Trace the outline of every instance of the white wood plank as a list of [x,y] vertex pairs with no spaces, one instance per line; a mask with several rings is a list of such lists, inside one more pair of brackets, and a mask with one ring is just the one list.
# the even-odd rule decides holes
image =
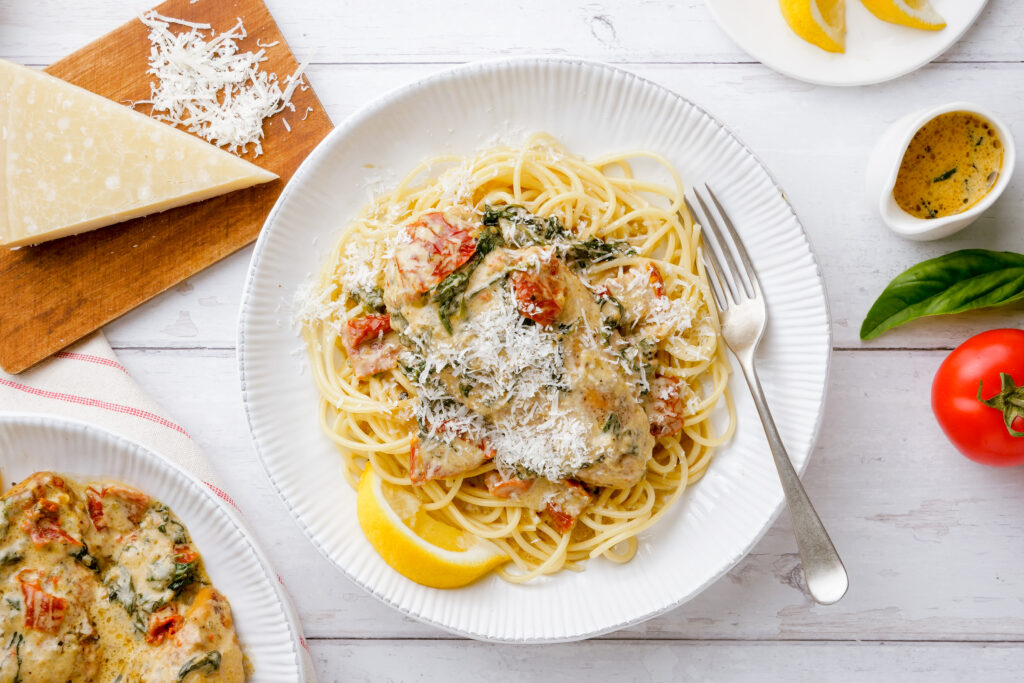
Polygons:
[[370,681],[377,683],[408,681],[449,683],[455,675],[474,680],[494,680],[547,683],[575,683],[588,680],[634,682],[650,681],[760,683],[767,681],[828,681],[832,683],[897,680],[903,683],[961,683],[971,681],[999,682],[1017,680],[1024,661],[1024,646],[1003,644],[779,643],[599,641],[549,646],[500,646],[464,641],[386,641],[332,640],[310,642],[320,683]]
[[[832,608],[812,604],[803,587],[795,547],[786,515],[733,571],[691,602],[670,613],[612,636],[703,639],[1024,640],[1024,580],[1019,569],[1024,563],[1024,468],[1002,471],[973,464],[955,453],[933,422],[928,399],[931,378],[942,352],[836,352],[829,400],[819,444],[804,482],[847,564],[851,578],[850,595]],[[119,354],[134,377],[187,428],[210,455],[294,595],[308,635],[315,637],[445,637],[436,630],[398,615],[339,575],[309,544],[273,492],[252,452],[238,395],[235,360],[231,351],[131,351]]]
[[[961,248],[976,247],[1024,252],[1024,233],[1017,218],[1024,207],[1024,183],[1013,182],[998,203],[976,223],[956,236],[928,244],[899,239],[885,228],[865,193],[863,176],[869,152],[888,124],[918,107],[956,99],[976,99],[1012,121],[1024,99],[1024,65],[972,65],[948,64],[931,66],[892,84],[858,89],[833,89],[808,86],[750,65],[635,66],[637,72],[685,95],[715,114],[765,162],[797,210],[819,258],[828,287],[837,348],[951,348],[972,334],[992,327],[1021,325],[1024,303],[1006,309],[917,322],[863,346],[858,337],[859,326],[871,304],[892,277],[921,260]],[[243,251],[107,327],[112,342],[121,346],[195,347],[234,345],[237,311],[249,250]],[[310,76],[331,116],[338,122],[367,101],[388,90],[437,71],[437,65],[396,65],[371,67],[314,67]]]
[[[571,54],[618,62],[752,62],[716,25],[702,0],[595,0],[584,3],[523,0],[513,3],[483,3],[472,0],[447,0],[443,3],[412,0],[381,0],[371,4],[364,2],[294,2],[271,0],[266,1],[296,55],[330,63],[455,62],[513,54]],[[91,3],[57,0],[33,3],[22,0],[1,0],[0,5],[0,56],[35,65],[47,64],[126,21],[151,4],[143,0]],[[955,61],[1021,61],[1018,41],[1024,6],[1008,0],[993,0],[973,29],[941,59]]]

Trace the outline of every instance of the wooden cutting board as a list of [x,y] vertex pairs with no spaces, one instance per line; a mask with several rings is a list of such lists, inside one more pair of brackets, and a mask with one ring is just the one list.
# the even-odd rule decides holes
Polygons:
[[[297,88],[292,98],[296,112],[286,110],[264,122],[263,155],[254,158],[250,150],[246,159],[281,176],[277,181],[79,235],[16,250],[0,249],[0,366],[9,373],[18,373],[253,241],[286,182],[311,150],[333,127],[312,88]],[[44,70],[51,74],[118,102],[148,99],[152,76],[147,74],[150,46],[147,27],[135,19]],[[283,87],[285,78],[299,66],[262,0],[169,0],[154,9],[164,16],[209,24],[216,33],[229,30],[241,17],[248,36],[237,43],[240,51],[258,51],[257,39],[262,46],[278,41],[278,45],[266,48],[268,59],[260,68],[277,75]],[[287,119],[292,131],[287,131],[281,119]]]

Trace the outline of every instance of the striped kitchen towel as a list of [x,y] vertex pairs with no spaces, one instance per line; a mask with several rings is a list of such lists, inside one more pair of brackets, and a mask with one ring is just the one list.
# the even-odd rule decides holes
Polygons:
[[[13,376],[0,371],[0,411],[36,412],[72,418],[91,423],[122,435],[163,456],[199,478],[219,497],[227,503],[226,507],[238,518],[238,508],[222,488],[209,461],[183,427],[166,416],[158,405],[139,387],[119,361],[100,331],[19,375]],[[311,658],[300,630],[305,680],[314,683],[316,679]],[[299,619],[281,584],[275,586],[297,626],[301,629]]]

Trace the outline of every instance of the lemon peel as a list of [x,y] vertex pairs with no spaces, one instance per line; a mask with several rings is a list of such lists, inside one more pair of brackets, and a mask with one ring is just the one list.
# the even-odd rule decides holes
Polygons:
[[940,30],[946,26],[946,22],[931,5],[930,0],[861,0],[865,7],[878,18],[888,22],[926,30]]
[[846,31],[845,8],[845,0],[779,0],[780,8],[785,19],[794,33],[806,41],[826,51],[840,53],[845,52],[845,35]]
[[414,494],[385,482],[368,464],[360,479],[357,491],[357,517],[366,538],[389,566],[416,583],[435,588],[457,588],[471,583],[510,559],[496,545],[436,519],[425,510]]

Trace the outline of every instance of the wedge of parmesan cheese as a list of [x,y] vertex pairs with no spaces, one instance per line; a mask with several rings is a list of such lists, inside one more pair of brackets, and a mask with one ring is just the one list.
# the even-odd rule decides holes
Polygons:
[[12,247],[33,244],[91,230],[198,201],[276,179],[276,175],[201,140],[112,101],[33,69],[0,60],[0,244]]

